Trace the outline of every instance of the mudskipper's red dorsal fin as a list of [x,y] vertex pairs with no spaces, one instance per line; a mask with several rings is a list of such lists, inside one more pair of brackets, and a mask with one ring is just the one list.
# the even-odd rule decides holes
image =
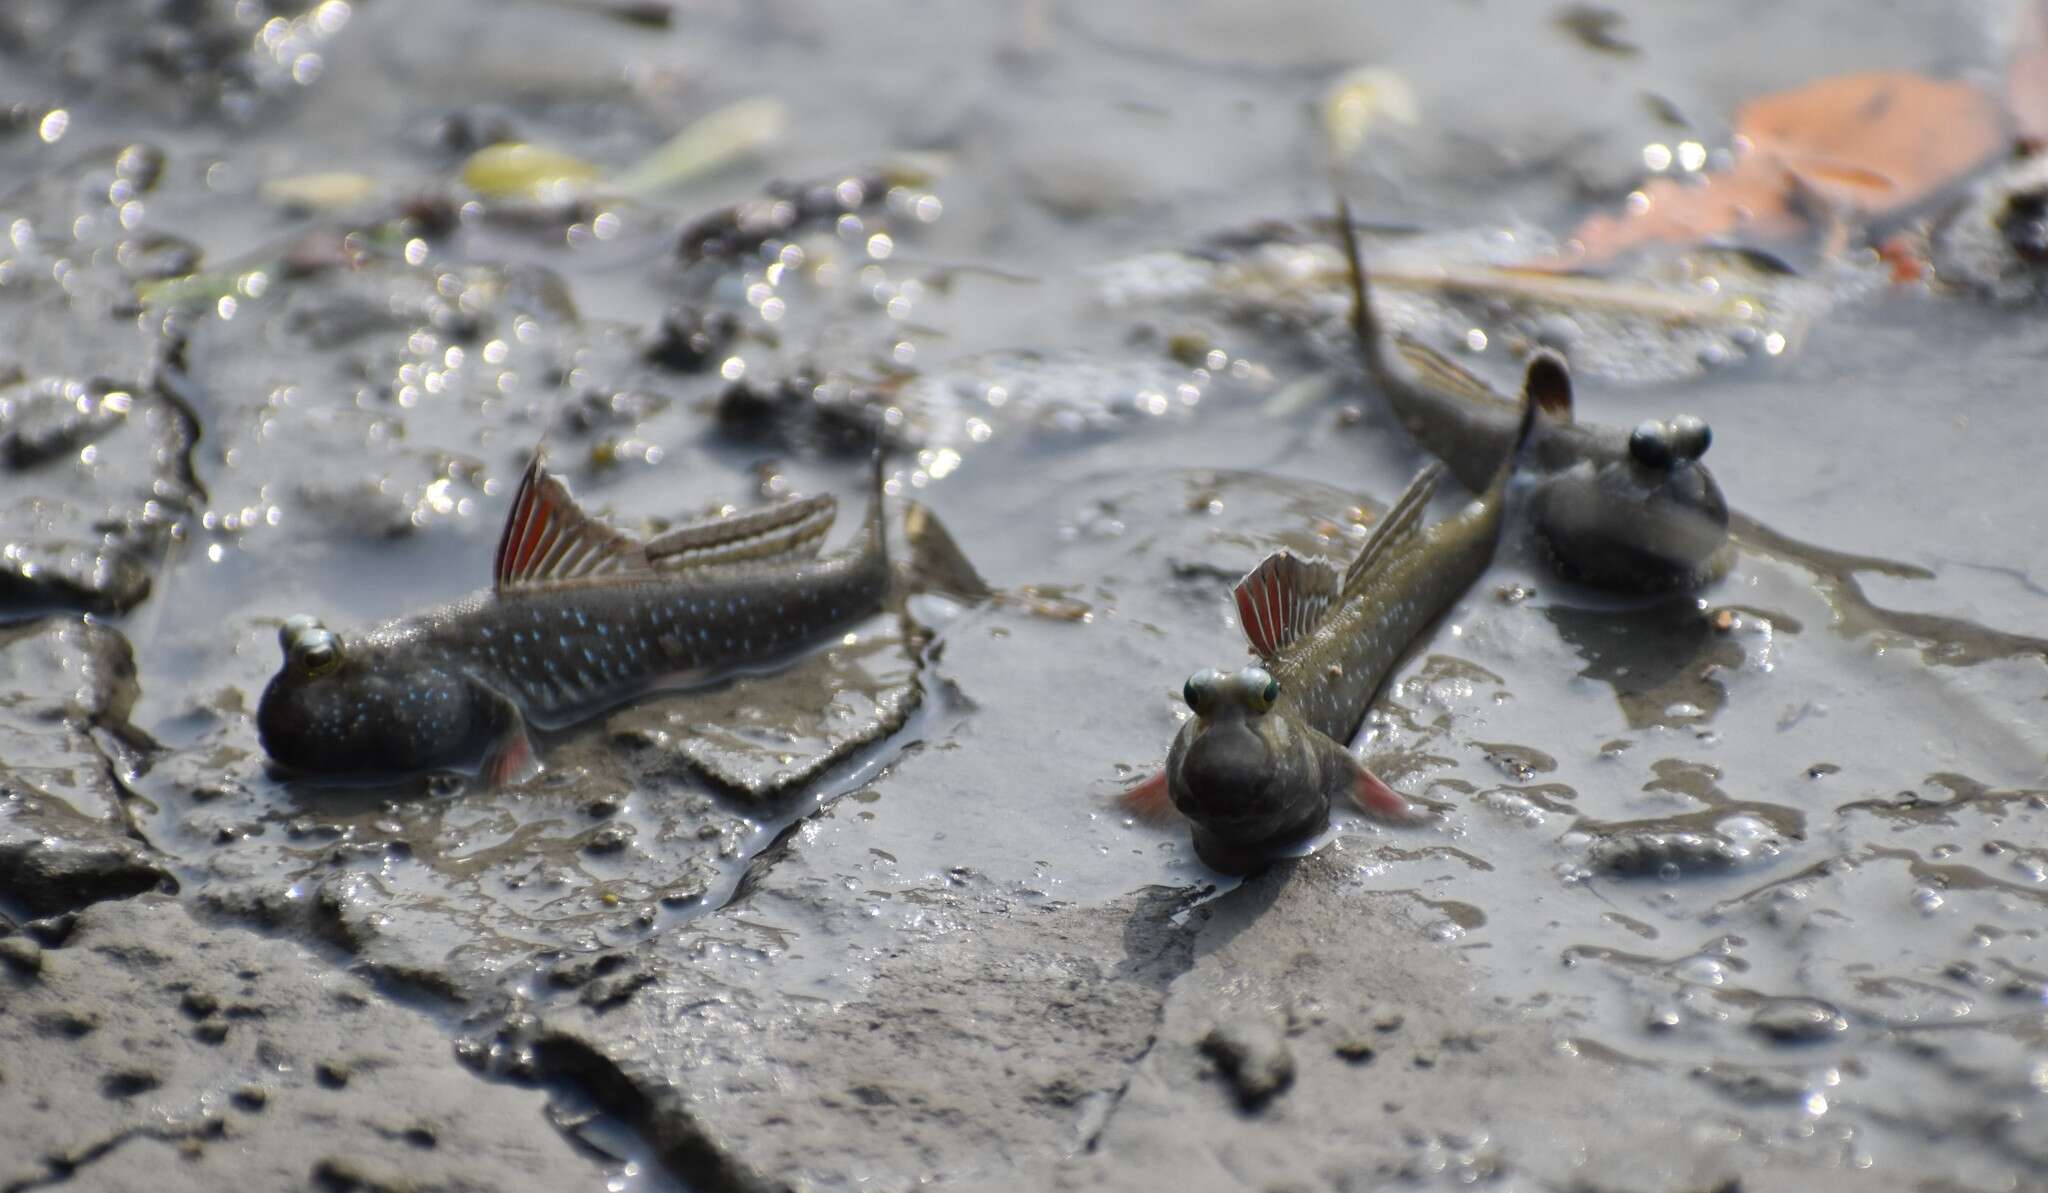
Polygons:
[[545,470],[536,457],[521,480],[496,553],[493,582],[499,591],[642,570],[648,565],[638,541],[586,515],[577,506],[564,484]]
[[1311,631],[1338,593],[1338,576],[1331,567],[1320,561],[1304,560],[1283,549],[1267,557],[1237,584],[1234,595],[1245,635],[1252,648],[1264,659],[1272,659],[1282,648]]

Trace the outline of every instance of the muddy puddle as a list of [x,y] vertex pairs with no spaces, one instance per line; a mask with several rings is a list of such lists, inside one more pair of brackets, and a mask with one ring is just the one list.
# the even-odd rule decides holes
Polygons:
[[[1882,69],[1994,84],[2027,25],[2025,5],[1599,10],[1524,4],[1405,13],[1299,4],[1124,11],[1048,2],[940,15],[909,5],[18,1],[0,22],[0,979],[0,1036],[104,1077],[28,1093],[0,1050],[0,1100],[43,1098],[32,1128],[0,1128],[0,1190],[143,1178],[153,1148],[213,1180],[240,1137],[289,1176],[309,1121],[363,1135],[360,1166],[292,1174],[334,1187],[762,1188],[904,1188],[926,1180],[1016,1188],[1265,1187],[2030,1188],[2048,1168],[2048,547],[2038,533],[2043,306],[2017,265],[1994,287],[1902,282],[1874,251],[1704,252],[1614,292],[1528,295],[1490,269],[1550,253],[1589,211],[1616,209],[1653,163],[1724,150],[1738,105],[1818,78]],[[1562,581],[1518,519],[1492,568],[1400,666],[1354,747],[1431,818],[1398,830],[1343,815],[1308,855],[1240,883],[1204,868],[1180,831],[1131,822],[1113,798],[1165,756],[1191,671],[1242,665],[1229,586],[1271,549],[1347,556],[1425,460],[1356,363],[1329,214],[1333,173],[1385,268],[1384,318],[1505,389],[1535,344],[1571,357],[1581,420],[1619,426],[1690,411],[1713,425],[1712,465],[1737,516],[1734,566],[1701,592],[1622,598]],[[838,496],[837,544],[855,533],[871,449],[884,447],[897,558],[914,556],[902,515],[936,518],[995,595],[928,590],[784,665],[631,704],[539,739],[544,775],[505,791],[456,775],[341,788],[290,780],[265,765],[253,717],[287,615],[365,626],[483,588],[507,503],[536,443],[587,505],[636,533],[794,493]],[[732,152],[628,199],[598,187],[484,194],[472,154],[509,139],[575,153],[616,184],[680,129],[740,105]],[[1397,112],[1331,167],[1324,138],[1330,89],[1367,64]],[[348,1031],[281,1008],[317,989],[431,1070],[403,1095],[384,1051],[347,1068]],[[142,1006],[136,1061],[51,1017],[62,999]],[[212,953],[244,959],[250,1012],[238,1020],[192,1000]],[[508,1138],[458,1110],[479,1096],[529,1128]],[[106,1130],[51,1134],[65,1099]],[[340,1120],[305,1100],[361,1098]]]

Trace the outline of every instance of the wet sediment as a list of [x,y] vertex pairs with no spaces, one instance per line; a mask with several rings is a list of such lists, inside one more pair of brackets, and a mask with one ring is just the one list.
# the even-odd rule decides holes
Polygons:
[[[1758,303],[1745,320],[1657,337],[1638,318],[1511,311],[1484,294],[1405,291],[1388,317],[1498,381],[1530,342],[1563,348],[1585,372],[1580,414],[1622,427],[1667,410],[1671,378],[1716,428],[1715,468],[1745,522],[1731,573],[1706,593],[1621,602],[1556,580],[1524,534],[1400,669],[1355,748],[1437,819],[1399,831],[1342,818],[1313,855],[1222,886],[1175,833],[1124,821],[1112,795],[1164,756],[1187,673],[1245,657],[1225,593],[1268,550],[1348,557],[1420,460],[1356,368],[1327,229],[1274,215],[1327,209],[1301,111],[1369,43],[1418,82],[1430,130],[1377,141],[1373,202],[1392,266],[1488,262],[1548,241],[1499,217],[1626,191],[1664,118],[1587,87],[1587,52],[1626,86],[1708,114],[1782,79],[1725,78],[1723,42],[1661,9],[1627,14],[1628,57],[1590,50],[1534,5],[1494,29],[1296,5],[1252,31],[1229,5],[1198,5],[1168,30],[1090,12],[963,16],[941,71],[864,15],[789,5],[647,29],[567,6],[25,3],[0,11],[0,158],[17,177],[0,199],[0,1188],[898,1188],[922,1182],[1074,1189],[1526,1185],[1625,1189],[2014,1188],[2047,1168],[2043,848],[2041,548],[2025,497],[2040,354],[2036,275],[2005,259],[1928,295],[1882,293],[1870,268],[1780,274],[1713,253],[1691,260]],[[788,665],[634,703],[540,741],[546,774],[503,792],[450,776],[363,788],[295,782],[265,766],[250,719],[288,613],[353,627],[481,586],[508,491],[541,439],[581,499],[634,532],[799,491],[858,500],[871,447],[887,447],[893,506],[925,504],[994,591],[923,595]],[[799,115],[781,151],[654,199],[478,199],[458,182],[468,152],[513,137],[575,149],[615,172],[765,76]],[[1933,9],[1884,28],[1830,6],[1753,20],[1806,71],[1992,60],[1994,35]],[[1979,254],[2027,233],[2028,205],[1973,193],[1944,248]],[[1480,54],[1436,50],[1507,38],[1547,93],[1497,104]]]

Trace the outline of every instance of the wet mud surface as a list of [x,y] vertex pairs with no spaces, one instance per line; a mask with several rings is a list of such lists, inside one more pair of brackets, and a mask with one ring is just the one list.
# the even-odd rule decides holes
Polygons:
[[[1427,277],[1547,252],[1577,219],[1628,194],[1652,144],[1726,142],[1726,114],[1752,94],[1854,69],[1995,75],[2015,9],[1651,5],[1611,22],[1531,4],[1427,14],[1198,4],[1168,19],[1057,3],[948,14],[781,3],[677,8],[664,28],[611,19],[602,5],[21,2],[0,20],[0,817],[0,1186],[491,1189],[1070,1188],[2027,1189],[2048,1169],[2048,549],[2038,533],[2043,284],[2022,257],[1898,287],[1867,252],[1779,271],[1733,253],[1691,259],[1751,303],[1698,316],[1682,278],[1644,277],[1630,309],[1548,309]],[[1331,81],[1366,62],[1408,79],[1418,113],[1335,165],[1390,279],[1382,317],[1503,385],[1533,343],[1564,349],[1580,375],[1580,417],[1619,426],[1690,410],[1714,425],[1711,463],[1737,514],[1732,570],[1698,595],[1624,600],[1559,581],[1519,521],[1491,569],[1400,667],[1354,748],[1431,817],[1399,830],[1342,816],[1313,848],[1239,884],[1200,865],[1183,829],[1132,823],[1113,797],[1164,757],[1188,673],[1244,659],[1228,587],[1271,549],[1348,556],[1424,459],[1355,364],[1315,111]],[[915,500],[994,590],[938,582],[796,661],[632,703],[539,739],[543,775],[501,791],[460,775],[329,787],[272,772],[253,723],[288,614],[353,628],[481,588],[511,488],[541,442],[580,500],[634,533],[792,493],[836,493],[846,539],[876,443],[886,446],[896,558],[931,562],[902,521]],[[616,176],[697,117],[755,95],[785,106],[779,144],[650,196],[481,197],[461,181],[470,152],[509,138],[575,151]],[[1978,192],[1937,250],[1995,254],[2002,213]]]

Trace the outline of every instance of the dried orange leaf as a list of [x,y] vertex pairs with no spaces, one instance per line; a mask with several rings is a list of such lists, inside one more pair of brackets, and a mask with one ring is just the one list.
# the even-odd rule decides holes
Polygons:
[[1658,177],[1640,188],[1623,216],[1591,216],[1572,236],[1581,251],[1563,266],[1583,267],[1645,243],[1691,243],[1738,233],[1757,240],[1797,233],[1815,198],[1839,216],[1870,216],[1913,205],[1959,178],[1999,151],[2003,124],[1996,103],[1970,84],[1899,72],[1839,76],[1749,102],[1738,111],[1736,165],[1699,183]]
[[1693,184],[1668,178],[1651,179],[1631,197],[1630,210],[1619,217],[1600,214],[1588,218],[1570,237],[1580,251],[1570,260],[1554,263],[1568,268],[1595,264],[1645,243],[1691,244],[1745,230],[1759,239],[1785,235],[1797,227],[1790,181],[1776,161],[1752,154],[1741,159],[1732,170],[1710,177],[1705,184]]
[[1787,168],[1816,190],[1870,214],[1913,204],[1973,169],[2001,149],[2002,117],[1993,100],[1971,84],[1897,72],[1843,76],[1822,80],[1801,89],[1751,101],[1738,111],[1736,127],[1758,153],[1777,155]]
[[2039,0],[2023,8],[2014,40],[2015,47],[2007,69],[2007,105],[2013,116],[2018,137],[2037,152],[2048,148],[2048,0]]

